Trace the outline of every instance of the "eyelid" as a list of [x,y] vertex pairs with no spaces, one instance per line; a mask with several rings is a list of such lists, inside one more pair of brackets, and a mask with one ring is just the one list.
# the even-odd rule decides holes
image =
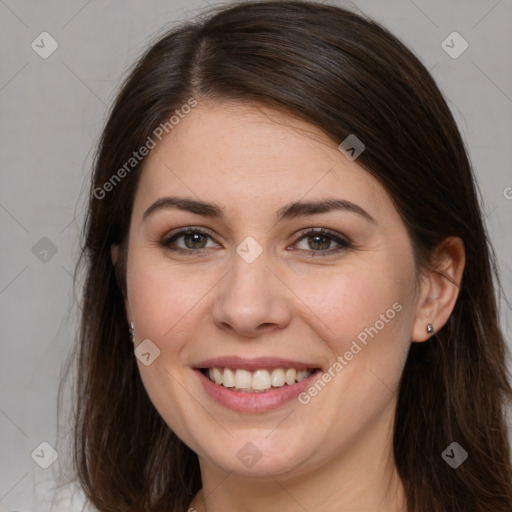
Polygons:
[[300,249],[295,249],[295,251],[301,254],[305,253],[311,256],[324,256],[335,255],[346,250],[355,248],[350,238],[342,234],[323,227],[311,227],[301,230],[296,236],[296,238],[292,245],[296,245],[301,240],[310,236],[320,235],[325,237],[336,243],[339,247],[334,249],[322,250],[317,251]]
[[[198,233],[211,238],[213,240],[218,244],[218,243],[213,234],[208,228],[197,226],[187,226],[182,228],[178,228],[170,233],[163,236],[160,242],[160,245],[167,249],[171,250],[167,247],[170,243],[170,242],[190,233]],[[194,250],[192,249],[183,249],[178,247],[178,248],[171,249],[177,251],[190,252],[199,252],[202,250],[207,250],[206,248]]]
[[342,243],[351,244],[349,237],[335,231],[331,230],[327,228],[319,227],[312,227],[303,229],[297,233],[295,243],[302,238],[307,235],[313,235],[317,234],[324,235],[328,236],[334,239],[338,239]]

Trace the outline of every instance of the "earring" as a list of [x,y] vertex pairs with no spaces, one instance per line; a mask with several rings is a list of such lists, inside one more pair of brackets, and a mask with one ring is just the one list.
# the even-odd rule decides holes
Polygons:
[[131,322],[130,323],[130,329],[129,327],[130,337],[133,344],[134,341],[134,325],[133,321]]
[[430,323],[428,323],[426,328],[427,332],[427,333],[432,334],[434,334],[434,329],[432,324]]

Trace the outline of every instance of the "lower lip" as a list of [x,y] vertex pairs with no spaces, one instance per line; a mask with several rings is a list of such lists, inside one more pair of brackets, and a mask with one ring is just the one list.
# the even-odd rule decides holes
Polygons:
[[232,410],[242,412],[260,412],[277,408],[294,399],[309,386],[321,373],[321,371],[317,371],[301,382],[273,389],[267,392],[250,393],[233,391],[221,385],[216,384],[209,379],[199,370],[195,370],[206,392],[218,403]]

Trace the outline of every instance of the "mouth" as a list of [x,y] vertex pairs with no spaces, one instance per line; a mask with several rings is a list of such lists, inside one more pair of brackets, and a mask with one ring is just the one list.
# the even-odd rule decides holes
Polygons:
[[209,396],[217,403],[232,410],[239,412],[261,412],[281,406],[295,398],[310,385],[322,372],[320,365],[276,358],[264,358],[246,359],[235,356],[210,359],[199,363],[193,368],[198,376],[203,387]]
[[212,382],[233,392],[244,393],[263,393],[285,387],[290,387],[307,379],[316,372],[321,370],[318,368],[300,369],[292,368],[257,369],[256,371],[251,371],[244,369],[236,369],[219,367],[218,366],[207,368],[200,368],[201,373]]

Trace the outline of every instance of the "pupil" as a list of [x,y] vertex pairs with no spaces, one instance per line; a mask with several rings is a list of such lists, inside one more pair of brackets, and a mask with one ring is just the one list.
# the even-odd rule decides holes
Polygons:
[[319,248],[327,249],[330,241],[327,237],[320,235],[315,235],[312,237],[314,241],[313,244],[319,243],[321,246],[322,244],[318,241],[323,239],[326,243],[323,244],[323,246],[324,247],[316,247]]
[[[198,233],[192,233],[194,234],[189,234],[185,235],[185,242],[188,248],[188,246],[189,244],[186,242],[192,239],[192,244],[194,244],[198,243],[203,236],[204,235],[202,235]],[[199,248],[204,247],[204,242],[203,240],[203,245],[199,246],[201,247]],[[197,249],[197,245],[193,245],[192,249],[193,248],[196,247]]]

